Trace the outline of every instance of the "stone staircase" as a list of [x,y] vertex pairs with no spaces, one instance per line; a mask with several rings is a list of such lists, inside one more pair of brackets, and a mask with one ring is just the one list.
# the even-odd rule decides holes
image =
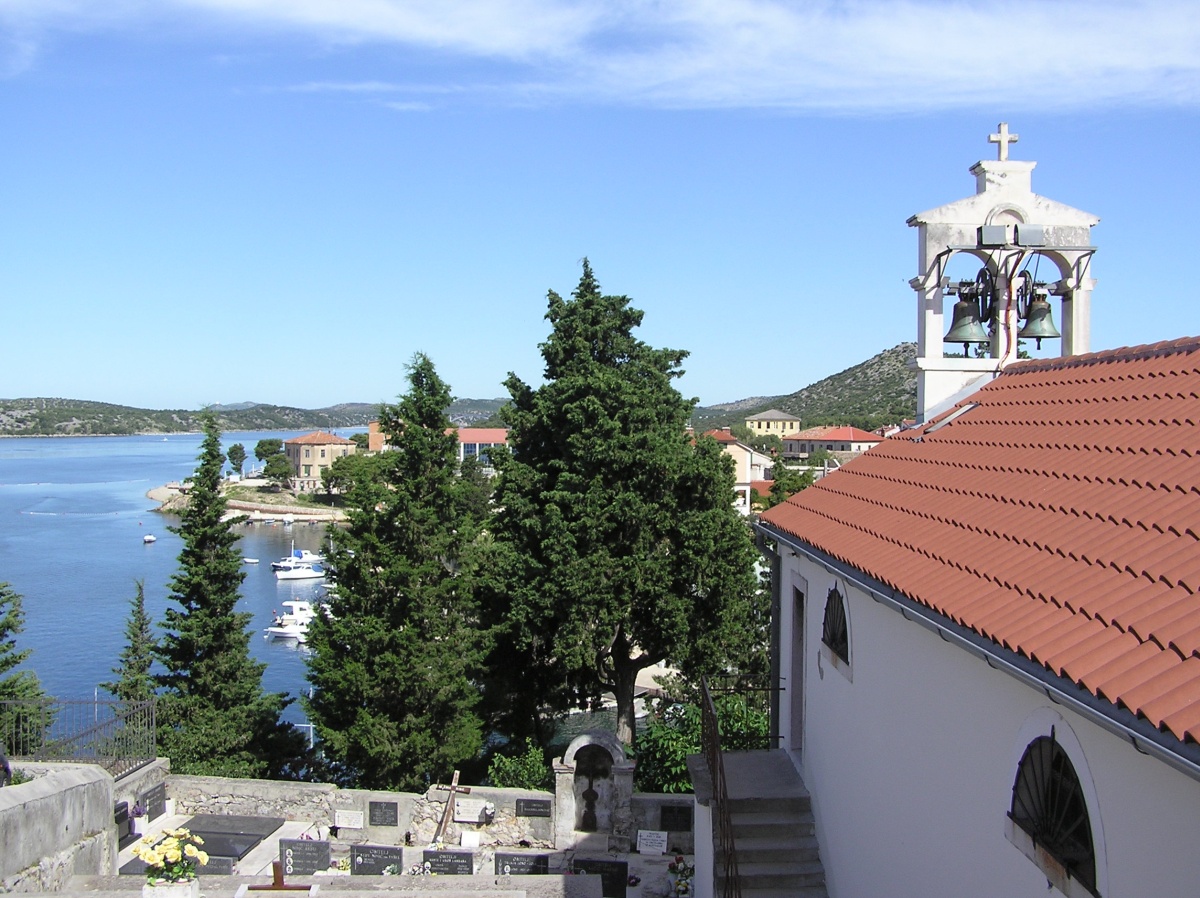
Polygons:
[[[810,797],[790,761],[782,751],[764,752],[731,752],[724,755],[734,841],[743,898],[827,898],[823,866],[820,860]],[[720,896],[723,884],[718,872],[714,893]],[[718,857],[717,871],[724,867]]]

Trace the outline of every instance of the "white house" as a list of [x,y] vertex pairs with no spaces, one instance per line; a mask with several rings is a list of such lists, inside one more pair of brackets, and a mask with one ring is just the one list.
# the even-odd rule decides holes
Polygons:
[[778,546],[780,742],[808,789],[830,898],[1047,895],[1179,898],[1200,894],[1200,392],[1200,337],[1128,349],[1012,363],[976,392],[912,430],[895,435],[761,517],[760,530]]
[[841,426],[818,426],[787,435],[783,439],[785,457],[803,457],[822,450],[833,453],[861,453],[881,442],[883,438],[878,434],[847,425]]

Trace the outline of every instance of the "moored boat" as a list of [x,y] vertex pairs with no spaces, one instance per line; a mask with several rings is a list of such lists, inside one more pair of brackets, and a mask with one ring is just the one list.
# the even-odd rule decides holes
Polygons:
[[291,566],[275,570],[275,577],[280,580],[295,580],[324,578],[327,574],[321,563],[297,563]]

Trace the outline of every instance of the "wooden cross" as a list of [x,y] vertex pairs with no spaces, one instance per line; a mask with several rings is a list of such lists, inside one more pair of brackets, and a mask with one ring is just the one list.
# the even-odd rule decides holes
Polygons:
[[294,885],[285,883],[282,861],[276,860],[272,862],[273,881],[271,885],[255,885],[247,886],[247,891],[302,891],[309,892],[312,887],[308,885]]
[[989,142],[998,144],[998,161],[1008,161],[1009,144],[1018,142],[1019,135],[1009,133],[1007,122],[1001,122],[998,126],[999,133],[995,134],[990,134],[988,138]]
[[471,788],[467,786],[459,787],[460,772],[455,769],[450,786],[437,785],[436,789],[440,791],[449,791],[449,795],[446,808],[436,830],[432,841],[436,843],[440,841],[453,814],[456,794],[471,794]]

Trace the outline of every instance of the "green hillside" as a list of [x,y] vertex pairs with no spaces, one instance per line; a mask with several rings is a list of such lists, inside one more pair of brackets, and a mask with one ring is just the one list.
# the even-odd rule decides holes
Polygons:
[[801,417],[803,427],[827,424],[847,424],[869,430],[914,417],[916,406],[916,371],[908,365],[915,357],[916,343],[907,342],[882,352],[866,361],[791,394],[765,397],[697,409],[693,417],[696,429],[708,429],[741,423],[750,415],[773,408]]

